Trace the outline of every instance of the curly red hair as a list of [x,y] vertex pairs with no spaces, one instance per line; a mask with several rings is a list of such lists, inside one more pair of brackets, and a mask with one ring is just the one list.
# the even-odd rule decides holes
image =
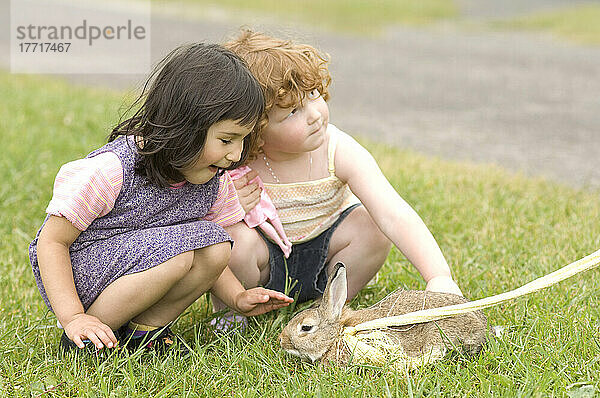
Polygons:
[[332,82],[328,68],[329,56],[309,45],[296,43],[290,40],[283,40],[244,28],[237,37],[225,43],[224,46],[245,60],[253,74],[262,86],[266,103],[265,114],[276,104],[282,107],[299,106],[308,92],[317,89],[326,101],[329,99],[328,85]]

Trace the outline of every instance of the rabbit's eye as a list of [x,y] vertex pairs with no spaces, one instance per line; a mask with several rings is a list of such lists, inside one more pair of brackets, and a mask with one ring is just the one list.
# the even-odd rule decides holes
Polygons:
[[302,325],[301,328],[301,330],[307,332],[311,330],[312,330],[313,326],[309,325]]

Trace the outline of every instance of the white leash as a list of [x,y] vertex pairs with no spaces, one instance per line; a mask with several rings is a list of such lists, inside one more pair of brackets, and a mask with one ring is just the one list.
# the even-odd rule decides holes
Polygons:
[[423,310],[413,312],[397,316],[385,317],[362,323],[353,327],[346,327],[343,334],[353,336],[358,332],[362,331],[427,322],[441,319],[494,306],[551,286],[557,283],[577,274],[593,268],[600,264],[600,250],[597,251],[583,258],[565,266],[545,276],[541,277],[518,288],[511,291],[471,302],[461,304]]

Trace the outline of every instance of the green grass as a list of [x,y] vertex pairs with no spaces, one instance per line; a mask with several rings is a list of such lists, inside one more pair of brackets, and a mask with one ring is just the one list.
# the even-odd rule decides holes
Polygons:
[[456,17],[458,13],[458,9],[452,0],[311,0],[256,0],[252,1],[234,0],[153,0],[153,5],[158,10],[182,11],[187,15],[195,14],[204,15],[221,11],[231,16],[243,14],[246,22],[256,18],[261,19],[273,19],[280,23],[282,19],[287,23],[303,23],[318,27],[340,31],[366,33],[374,33],[389,25],[400,24],[420,25]]
[[560,38],[564,38],[578,43],[594,45],[600,45],[600,5],[596,4],[583,4],[553,11],[543,12],[517,18],[513,20],[499,21],[494,22],[492,26],[500,28],[538,31],[548,33]]
[[[201,299],[180,318],[174,328],[195,348],[190,358],[113,355],[104,362],[90,358],[62,357],[56,352],[59,334],[35,287],[27,256],[27,247],[44,217],[44,210],[50,198],[53,179],[61,164],[82,156],[102,144],[123,103],[122,93],[76,88],[56,81],[0,73],[0,129],[4,148],[0,160],[0,367],[0,396],[178,397],[191,396],[342,396],[548,396],[593,396],[600,372],[599,310],[600,294],[599,270],[591,271],[537,294],[486,311],[491,324],[509,327],[502,338],[492,340],[481,355],[474,358],[452,357],[408,374],[370,367],[322,368],[284,355],[279,349],[275,338],[292,313],[287,310],[253,319],[247,332],[232,338],[216,339],[205,326],[210,313],[205,299]],[[394,186],[420,213],[434,233],[453,268],[455,277],[467,297],[475,299],[510,290],[600,248],[600,205],[597,192],[579,191],[549,182],[512,175],[496,167],[447,162],[365,141]],[[372,304],[397,287],[424,288],[424,283],[407,261],[394,249],[381,272],[379,284],[364,289],[352,305],[361,306]]]

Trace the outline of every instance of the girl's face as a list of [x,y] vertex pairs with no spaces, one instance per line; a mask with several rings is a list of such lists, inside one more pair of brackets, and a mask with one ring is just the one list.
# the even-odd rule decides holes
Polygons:
[[236,121],[230,120],[222,120],[209,127],[204,148],[197,160],[192,164],[182,169],[181,171],[187,181],[193,184],[203,184],[209,181],[217,172],[219,168],[227,168],[233,163],[240,160],[243,148],[243,140],[250,133],[252,129],[248,127],[239,125]]
[[329,118],[329,112],[327,104],[318,91],[315,89],[307,94],[302,104],[296,107],[283,108],[276,105],[268,112],[268,123],[261,133],[264,143],[263,149],[268,153],[276,151],[287,153],[298,153],[311,151],[316,149],[323,143]]

